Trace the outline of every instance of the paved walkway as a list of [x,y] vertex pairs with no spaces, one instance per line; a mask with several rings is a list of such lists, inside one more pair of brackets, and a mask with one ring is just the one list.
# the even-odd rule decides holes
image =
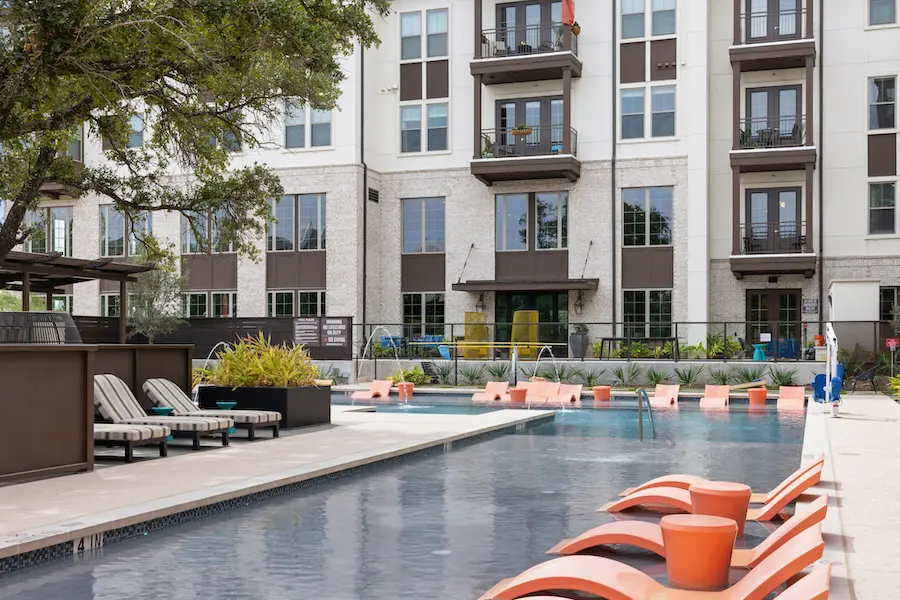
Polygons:
[[134,463],[78,474],[0,488],[0,558],[74,540],[94,534],[331,473],[527,422],[551,417],[552,411],[501,410],[480,415],[443,415],[365,412],[364,408],[332,407],[332,425],[308,428],[301,434],[237,445],[215,450]]
[[825,560],[834,561],[830,600],[895,600],[900,597],[900,470],[900,405],[885,396],[863,395],[848,395],[841,407],[840,418],[830,418],[820,406],[811,406],[807,420],[803,451],[804,462],[821,453],[827,456],[820,489],[830,495],[828,515],[822,528],[826,543]]

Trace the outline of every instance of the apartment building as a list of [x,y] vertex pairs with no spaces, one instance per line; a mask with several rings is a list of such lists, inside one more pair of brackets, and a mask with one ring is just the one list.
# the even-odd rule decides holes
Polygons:
[[[538,309],[542,322],[626,322],[629,335],[670,336],[669,322],[753,321],[763,329],[795,338],[800,321],[826,316],[829,281],[846,278],[879,279],[880,294],[870,302],[882,318],[896,299],[900,273],[896,207],[897,163],[896,85],[900,69],[899,0],[653,0],[577,1],[575,29],[563,25],[560,0],[395,0],[391,17],[377,22],[381,46],[344,59],[347,76],[338,108],[329,112],[286,106],[283,119],[266,127],[266,149],[234,152],[234,165],[265,162],[282,178],[286,196],[272,201],[276,221],[258,247],[263,260],[255,263],[213,243],[204,255],[178,215],[150,214],[142,225],[177,246],[191,286],[184,305],[191,317],[352,316],[357,322],[407,324],[408,334],[444,333],[442,324],[463,322],[466,312],[483,312],[488,322],[510,322],[515,309]],[[51,249],[80,257],[126,257],[131,250],[128,230],[101,197],[67,198],[64,190],[50,190],[41,212],[47,235],[30,241],[29,250]],[[117,291],[83,282],[58,304],[79,314],[117,314]],[[72,148],[87,164],[103,160],[102,142],[85,137]],[[152,116],[134,122],[134,145],[153,127]],[[214,236],[214,215],[209,215],[208,233]]]

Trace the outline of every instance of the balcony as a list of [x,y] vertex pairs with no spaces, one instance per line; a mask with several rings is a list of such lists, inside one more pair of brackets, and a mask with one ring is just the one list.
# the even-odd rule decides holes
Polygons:
[[558,125],[526,127],[523,131],[517,128],[507,129],[489,129],[480,131],[483,143],[479,155],[471,162],[471,173],[488,186],[499,181],[564,178],[575,183],[580,177],[581,164],[577,157],[577,131],[573,128],[566,129]]
[[765,11],[741,12],[740,0],[735,0],[735,21],[734,44],[730,49],[731,62],[735,65],[735,69],[742,72],[778,69],[800,68],[806,66],[809,58],[814,65],[816,48],[813,32],[813,17],[811,0],[808,9],[796,8]]
[[737,228],[738,242],[730,261],[732,271],[739,280],[748,275],[802,274],[809,279],[815,274],[817,259],[812,248],[812,240],[807,235],[807,224],[800,221],[742,224]]
[[558,23],[515,28],[506,28],[481,31],[481,43],[477,47],[477,53],[470,66],[472,76],[482,76],[482,82],[486,85],[520,82],[527,82],[563,79],[565,71],[569,70],[572,77],[581,77],[582,64],[577,55],[577,37],[572,34],[568,27]]
[[790,116],[773,116],[745,119],[738,124],[736,149],[731,151],[731,166],[742,172],[791,170],[804,170],[807,164],[816,164],[816,149],[808,139],[806,125],[808,121],[804,115],[792,115]]

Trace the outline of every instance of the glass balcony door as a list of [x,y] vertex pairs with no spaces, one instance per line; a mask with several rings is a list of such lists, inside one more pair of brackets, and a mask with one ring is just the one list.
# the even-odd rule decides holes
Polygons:
[[759,43],[795,39],[799,38],[801,33],[801,0],[746,0],[749,4],[749,9],[745,15],[745,38],[747,43]]
[[801,223],[800,188],[782,188],[784,189],[752,190],[747,191],[744,243],[746,254],[778,254],[802,252],[805,241],[802,230]]
[[[496,156],[548,155],[561,153],[563,146],[563,100],[558,97],[497,101],[497,130],[496,137],[500,145],[496,150]],[[524,131],[518,126],[525,125]]]

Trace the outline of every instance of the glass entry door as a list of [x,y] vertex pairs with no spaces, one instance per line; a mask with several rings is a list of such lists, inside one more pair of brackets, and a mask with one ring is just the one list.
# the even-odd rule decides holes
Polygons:
[[[543,344],[550,343],[567,343],[568,301],[568,292],[496,292],[496,341],[501,342],[509,342],[511,338],[513,315],[517,310],[536,310],[539,314],[539,342]],[[567,350],[561,346],[553,346],[554,356],[567,356]],[[557,348],[564,354],[558,353]]]
[[[767,290],[747,290],[747,335],[751,344],[768,344],[767,357],[799,358],[800,346],[800,316],[801,294],[800,290],[784,290],[771,289]],[[764,336],[771,339],[763,340]]]
[[[563,100],[559,98],[536,98],[504,101],[497,102],[497,120],[498,130],[496,136],[498,143],[495,154],[499,157],[508,156],[542,155],[560,153],[563,147],[563,133],[562,129],[563,113]],[[518,125],[526,125],[525,131],[518,129]]]
[[750,254],[765,253],[773,254],[801,252],[805,241],[802,232],[800,213],[800,188],[788,188],[790,189],[748,190],[745,239],[745,252]]
[[801,12],[799,4],[800,0],[749,0],[749,13],[745,17],[745,38],[747,43],[758,43],[794,39],[799,38],[801,33]]

